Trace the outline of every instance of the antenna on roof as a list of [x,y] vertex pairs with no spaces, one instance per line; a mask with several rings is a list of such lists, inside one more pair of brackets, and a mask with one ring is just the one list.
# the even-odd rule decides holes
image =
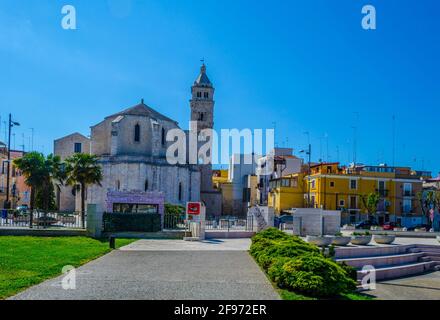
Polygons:
[[141,104],[144,104],[144,99],[142,97],[141,102]]

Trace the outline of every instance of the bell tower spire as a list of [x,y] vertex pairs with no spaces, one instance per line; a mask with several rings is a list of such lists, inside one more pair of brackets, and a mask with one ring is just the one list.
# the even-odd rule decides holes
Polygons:
[[199,132],[204,129],[213,128],[214,124],[213,120],[214,110],[214,94],[215,90],[212,84],[207,75],[206,69],[207,69],[203,59],[202,64],[200,68],[200,72],[193,85],[191,88],[192,95],[192,99],[190,100],[191,116],[191,121],[197,121],[197,127]]

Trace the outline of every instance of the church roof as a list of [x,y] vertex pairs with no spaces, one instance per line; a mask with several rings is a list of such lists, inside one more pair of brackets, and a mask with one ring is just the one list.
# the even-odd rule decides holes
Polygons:
[[212,87],[212,84],[208,77],[206,73],[206,67],[204,63],[201,67],[201,70],[199,75],[195,81],[194,85]]
[[110,118],[122,116],[127,115],[141,116],[145,116],[156,119],[160,120],[169,121],[177,124],[177,122],[176,121],[169,118],[150,107],[146,105],[142,99],[141,103],[132,107],[126,109],[122,111],[107,117],[105,118]]

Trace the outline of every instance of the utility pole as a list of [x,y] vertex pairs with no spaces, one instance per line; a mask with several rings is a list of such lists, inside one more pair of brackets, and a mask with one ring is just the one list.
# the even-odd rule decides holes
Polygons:
[[31,139],[30,150],[28,151],[34,151],[34,128],[30,128],[31,132]]
[[392,166],[395,167],[395,115],[393,115],[392,118]]
[[309,142],[308,146],[308,150],[301,150],[300,153],[306,153],[304,154],[308,155],[308,167],[307,186],[307,205],[310,209],[310,198],[311,200],[310,191],[310,184],[311,166],[311,152],[312,152],[311,148],[311,144]]
[[8,142],[8,150],[7,171],[6,192],[6,199],[4,205],[4,209],[10,209],[11,205],[10,200],[9,202],[10,190],[9,191],[10,184],[10,172],[11,152],[11,148],[10,150],[11,142],[11,130],[13,126],[17,126],[21,125],[17,122],[12,121],[12,116],[13,115],[9,114],[9,121]]

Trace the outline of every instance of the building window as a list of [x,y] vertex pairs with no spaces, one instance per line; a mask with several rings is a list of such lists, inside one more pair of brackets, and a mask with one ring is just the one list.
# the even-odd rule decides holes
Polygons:
[[209,93],[208,92],[204,92],[204,98],[208,99],[209,97]]
[[342,207],[346,206],[345,205],[345,202],[342,198],[339,202],[339,206]]
[[148,191],[148,180],[145,180],[144,189],[144,191]]
[[316,180],[312,180],[311,183],[311,189],[315,189],[316,187]]
[[120,188],[120,180],[117,180],[116,183],[116,190],[118,190],[119,192]]
[[178,194],[178,200],[181,201],[182,201],[182,194],[183,192],[182,187],[182,183],[179,183]]
[[355,196],[351,196],[350,199],[350,209],[357,209],[357,197]]
[[411,213],[412,211],[412,203],[411,199],[404,199],[403,202],[403,213]]
[[80,143],[74,143],[74,153],[81,153],[82,151],[82,144]]
[[334,181],[330,181],[330,187],[334,187],[335,186],[335,182]]
[[404,183],[403,187],[404,195],[405,196],[411,196],[412,192],[412,184],[410,183]]
[[197,92],[197,98],[201,98],[202,97],[202,93],[201,92]]
[[350,189],[354,190],[357,189],[357,180],[350,180]]
[[198,117],[198,121],[204,121],[204,113],[203,112],[199,112]]
[[136,124],[134,130],[134,141],[136,142],[140,142],[140,125],[138,124]]
[[167,144],[166,143],[166,133],[164,128],[162,128],[161,137],[162,146],[163,145]]

